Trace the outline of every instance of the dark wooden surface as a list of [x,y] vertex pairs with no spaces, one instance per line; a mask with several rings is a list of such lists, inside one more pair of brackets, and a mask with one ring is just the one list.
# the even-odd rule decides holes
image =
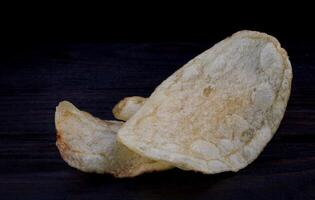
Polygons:
[[164,172],[147,174],[131,179],[116,179],[107,175],[86,174],[69,167],[60,157],[55,144],[54,109],[60,100],[69,100],[82,109],[104,119],[113,119],[111,109],[116,102],[124,97],[135,95],[148,96],[157,85],[181,66],[196,55],[213,45],[212,41],[203,42],[155,42],[149,43],[127,42],[78,43],[46,44],[20,49],[11,49],[1,54],[0,89],[0,199],[217,199],[315,199],[315,44],[300,42],[283,43],[289,53],[293,66],[294,76],[292,93],[285,116],[277,133],[257,160],[246,168],[236,173],[225,173],[214,175],[203,175],[198,173],[181,171],[176,169]]

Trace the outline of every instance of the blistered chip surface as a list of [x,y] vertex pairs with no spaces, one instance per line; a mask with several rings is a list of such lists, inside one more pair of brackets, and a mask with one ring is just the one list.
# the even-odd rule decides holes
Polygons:
[[252,162],[258,156],[277,130],[285,111],[291,88],[292,70],[287,54],[275,38],[266,34],[252,31],[241,31],[222,41],[193,59],[164,81],[152,94],[140,109],[118,132],[118,139],[129,148],[142,155],[155,160],[166,161],[182,169],[198,171],[211,174],[226,171],[237,171]]

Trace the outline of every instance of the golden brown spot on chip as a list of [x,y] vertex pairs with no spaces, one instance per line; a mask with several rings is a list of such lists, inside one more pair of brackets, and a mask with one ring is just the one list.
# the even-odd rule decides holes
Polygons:
[[211,86],[209,86],[203,89],[203,95],[207,97],[209,96],[213,89]]
[[243,142],[246,142],[253,138],[254,134],[254,130],[250,129],[249,129],[245,131],[241,134],[240,140]]

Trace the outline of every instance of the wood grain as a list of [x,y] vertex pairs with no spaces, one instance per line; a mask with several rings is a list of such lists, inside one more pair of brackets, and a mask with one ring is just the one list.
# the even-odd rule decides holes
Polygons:
[[61,158],[55,146],[54,109],[60,100],[69,100],[82,109],[90,112],[103,119],[113,119],[111,109],[116,102],[124,97],[133,95],[148,96],[157,85],[181,66],[196,55],[214,44],[206,41],[204,42],[162,42],[144,43],[120,42],[52,44],[39,45],[22,49],[17,49],[1,56],[0,95],[0,199],[212,199],[315,199],[315,193],[315,51],[315,45],[304,43],[285,43],[293,66],[294,75],[292,93],[284,119],[276,135],[258,159],[248,167],[237,173],[224,173],[216,175],[203,175],[198,173],[181,171],[176,169],[159,173],[148,174],[132,179],[115,179],[106,175],[85,174],[69,167]]

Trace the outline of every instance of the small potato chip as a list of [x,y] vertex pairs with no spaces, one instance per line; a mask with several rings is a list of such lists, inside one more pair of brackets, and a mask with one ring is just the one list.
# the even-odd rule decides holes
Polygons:
[[81,111],[69,102],[63,101],[57,106],[55,116],[55,121],[57,132],[57,140],[56,144],[63,159],[71,166],[85,172],[106,173],[110,173],[117,177],[132,177],[150,171],[165,170],[171,168],[168,164],[161,162],[157,162],[139,155],[130,150],[120,143],[116,141],[116,133],[123,123],[118,121],[107,121],[96,118],[86,112]]
[[257,158],[276,131],[283,117],[291,89],[292,72],[291,65],[286,52],[275,38],[266,34],[252,31],[240,31],[209,49],[190,61],[159,85],[136,114],[130,118],[118,132],[118,140],[134,151],[153,160],[164,161],[185,170],[194,170],[209,174],[227,171],[237,171],[245,167]]
[[134,97],[127,97],[122,100],[117,104],[116,104],[112,110],[112,112],[115,118],[121,120],[126,121],[140,109],[144,103],[146,99],[147,98],[136,96],[132,96]]

